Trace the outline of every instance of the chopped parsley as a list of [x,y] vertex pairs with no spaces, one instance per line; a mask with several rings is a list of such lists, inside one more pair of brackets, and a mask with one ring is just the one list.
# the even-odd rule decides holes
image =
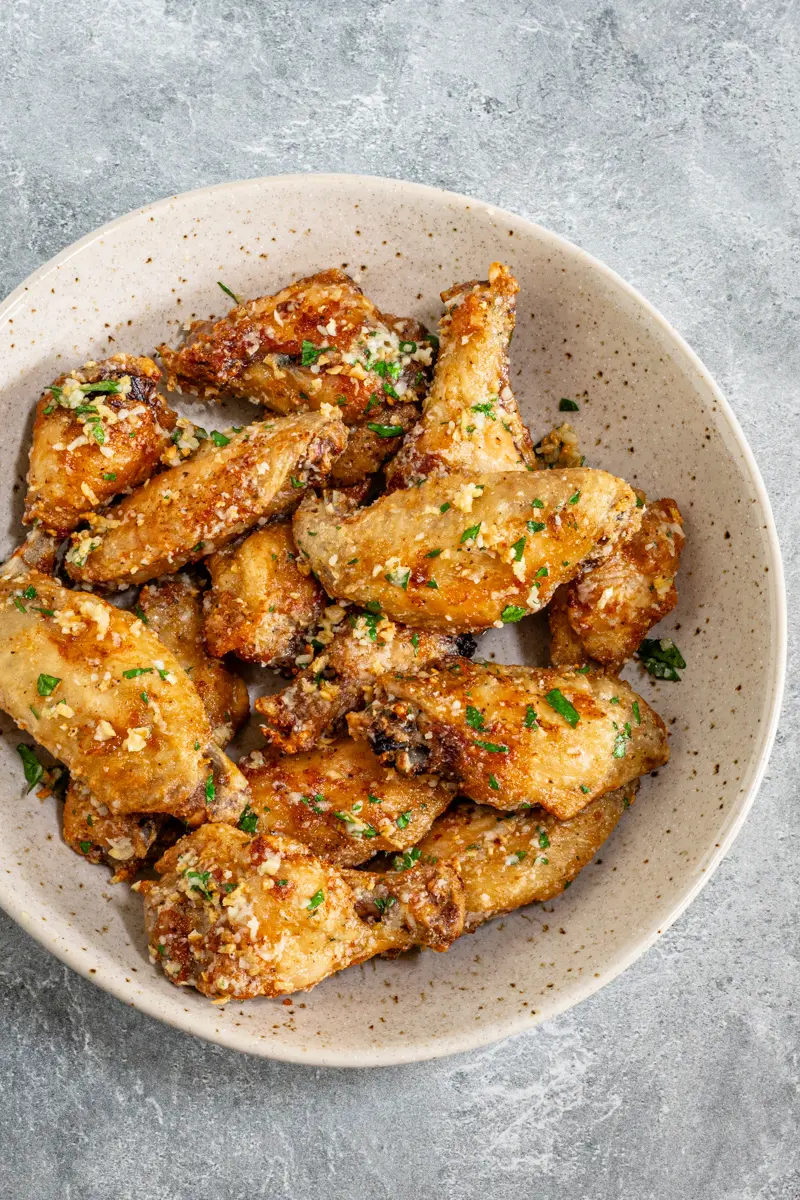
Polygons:
[[205,793],[206,803],[210,803],[215,797],[216,792],[213,773],[209,773],[206,779],[204,789]]
[[500,785],[495,775],[490,773],[489,780],[489,786],[492,790],[499,791],[500,789]]
[[505,754],[509,753],[509,747],[504,744],[479,740],[475,740],[473,744],[489,753],[500,753]]
[[579,405],[574,400],[567,398],[561,398],[559,402],[559,411],[564,412],[574,412],[579,411]]
[[117,477],[115,472],[105,472],[102,477],[105,481],[112,482],[116,481]]
[[257,813],[253,810],[248,802],[247,802],[239,817],[237,824],[237,828],[246,833],[252,834],[257,831],[258,818]]
[[92,841],[80,841],[79,846],[81,851],[84,855],[88,854],[92,847]]
[[396,897],[391,895],[385,898],[379,897],[374,897],[373,901],[380,914],[383,915],[389,909],[397,903]]
[[134,613],[137,618],[145,625],[149,624],[149,621],[147,617],[139,604],[134,607]]
[[411,810],[402,813],[396,818],[395,823],[399,830],[403,830],[409,825],[411,818]]
[[227,437],[219,431],[213,430],[209,435],[214,444],[218,447],[223,447],[229,444],[231,439]]
[[468,541],[476,539],[479,533],[482,523],[483,522],[478,522],[476,525],[469,527],[462,532],[460,539],[460,544],[463,544]]
[[431,578],[426,582],[426,587],[436,590],[438,590],[438,584],[435,578]]
[[549,691],[544,698],[551,708],[564,718],[571,727],[575,728],[579,722],[580,716],[576,709],[557,687]]
[[371,422],[367,424],[367,428],[382,438],[390,438],[399,436],[403,434],[404,430],[403,425],[388,425]]
[[589,794],[589,790],[591,790],[585,785],[581,784],[580,789],[583,794]]
[[[304,481],[290,474],[290,481],[292,488],[297,489],[303,488],[305,485]],[[315,532],[312,536],[316,536]]]
[[421,853],[417,847],[412,847],[399,856],[395,856],[393,860],[393,871],[402,871],[410,869],[419,860]]
[[494,413],[493,404],[489,402],[472,405],[470,410],[477,413],[481,413],[489,417],[492,421],[496,421],[496,416]]
[[448,502],[444,502],[440,507],[440,512],[443,513],[447,512],[451,508],[451,504]]
[[543,509],[545,506],[543,501],[538,498],[534,498],[531,502],[531,507],[538,509]]
[[[512,860],[516,860],[516,865],[522,862],[527,856],[527,851],[523,850],[516,850],[513,854],[509,856]],[[507,865],[515,865],[513,861]]]
[[153,673],[154,668],[145,668],[140,667],[129,669],[123,672],[123,678],[132,679],[148,673]]
[[529,704],[526,707],[524,722],[524,726],[529,729],[534,729],[538,728],[538,715],[533,706]]
[[19,597],[15,595],[13,598],[13,602],[16,608],[21,612],[26,613],[27,611],[26,607],[22,603]]
[[430,551],[426,553],[425,558],[435,558],[439,556],[442,552],[442,548],[438,548]]
[[407,340],[400,340],[399,345],[399,350],[401,353],[410,354],[416,353],[417,349],[417,344],[415,341]]
[[544,849],[549,848],[551,843],[546,831],[541,826],[538,830],[538,842],[539,848]]
[[686,668],[686,663],[678,648],[671,639],[644,639],[641,643],[638,650],[638,658],[649,674],[655,678],[677,682],[682,680],[677,670]]
[[61,678],[42,673],[38,676],[37,685],[37,690],[39,695],[45,697],[50,696],[55,690],[61,682]]
[[44,769],[35,752],[28,746],[20,743],[17,747],[17,751],[22,760],[25,779],[28,784],[28,793],[40,781],[44,773]]
[[113,394],[119,392],[120,388],[119,382],[115,380],[101,380],[94,383],[85,383],[80,386],[80,390],[84,395],[93,394]]
[[198,892],[206,900],[211,901],[212,897],[207,885],[210,878],[210,871],[201,872],[189,870],[185,874],[187,879],[197,881],[190,883],[190,889]]
[[330,348],[326,346],[318,347],[308,340],[302,340],[301,363],[302,366],[311,366],[316,364],[319,357]]
[[527,609],[517,605],[507,605],[500,614],[500,618],[503,623],[515,623],[520,621],[523,617],[527,615]]
[[36,588],[32,585],[28,585],[23,591],[22,594],[25,599],[31,599],[36,598],[37,594]]
[[477,708],[471,705],[467,705],[466,712],[466,722],[471,728],[477,731],[482,731],[485,724],[485,719],[483,713]]
[[410,568],[398,568],[385,575],[386,580],[391,584],[400,588],[405,591],[409,581],[411,572]]
[[641,717],[639,703],[637,699],[632,705],[632,712],[638,726],[641,724]]
[[241,301],[239,297],[221,281],[217,281],[220,289],[238,305],[240,305]]
[[324,893],[322,889],[320,889],[311,897],[306,907],[310,911],[316,910],[324,901]]
[[547,523],[531,519],[531,520],[526,521],[526,527],[530,533],[534,534],[540,532],[546,528],[546,524]]
[[631,728],[630,724],[626,722],[621,730],[615,721],[613,725],[616,732],[612,754],[614,758],[619,759],[624,758],[626,754],[628,745],[631,739]]
[[569,498],[568,503],[573,505],[577,504],[580,498],[581,494],[580,490],[578,490]]
[[379,804],[383,803],[383,798],[369,793],[367,798],[370,803],[374,803]]
[[519,562],[522,558],[525,550],[526,542],[526,537],[522,536],[511,546],[514,561]]

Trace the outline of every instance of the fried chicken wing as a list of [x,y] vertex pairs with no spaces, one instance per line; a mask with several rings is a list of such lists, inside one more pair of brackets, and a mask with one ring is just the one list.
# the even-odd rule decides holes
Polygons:
[[208,558],[205,563],[213,584],[204,599],[204,631],[207,646],[211,653],[220,656],[230,652],[247,661],[274,667],[290,667],[303,646],[308,632],[321,617],[327,602],[324,592],[312,575],[301,573],[290,522],[270,525],[249,535],[240,543],[228,546]]
[[521,470],[534,461],[531,440],[519,414],[508,380],[508,348],[513,329],[518,285],[508,268],[499,263],[491,264],[488,281],[469,281],[441,293],[446,309],[439,328],[440,347],[431,389],[423,403],[423,414],[386,470],[389,489],[409,487],[435,474]]
[[43,394],[37,406],[30,457],[24,523],[40,522],[45,529],[64,535],[76,528],[85,512],[97,509],[116,495],[145,481],[154,471],[170,445],[177,418],[156,389],[162,373],[151,359],[120,354],[59,377]]
[[107,805],[100,803],[84,785],[76,781],[71,781],[66,794],[63,815],[63,834],[65,842],[79,855],[94,863],[107,865],[113,871],[112,882],[130,881],[147,864],[157,851],[158,840],[167,819],[163,814],[112,814]]
[[334,972],[383,952],[406,949],[418,943],[445,950],[463,929],[463,888],[453,868],[422,868],[396,876],[342,871],[314,856],[308,848],[278,835],[251,835],[227,825],[209,823],[175,845],[156,864],[162,878],[134,885],[143,895],[151,961],[160,963],[168,979],[176,985],[190,985],[217,1002],[263,995],[272,997],[309,989]]
[[397,852],[415,844],[452,800],[454,789],[429,776],[404,777],[381,764],[365,742],[342,737],[330,742],[324,741],[304,753],[284,756],[275,751],[255,751],[239,764],[252,793],[250,817],[245,820],[251,831],[282,834],[303,843],[320,857],[341,866],[357,866],[379,852]]
[[211,724],[214,739],[223,749],[247,720],[250,710],[247,688],[243,680],[216,658],[207,653],[203,638],[202,596],[203,589],[197,580],[185,572],[170,576],[166,576],[142,588],[138,602],[138,615],[143,616],[150,629],[171,652],[190,677],[199,694]]
[[42,573],[16,571],[11,578],[0,578],[0,707],[49,751],[114,814],[168,812],[189,821],[225,818],[240,811],[246,785],[240,774],[213,743],[210,724],[197,691],[172,654],[136,617],[86,593],[69,591]]
[[669,753],[665,723],[626,682],[598,671],[478,664],[467,661],[426,668],[414,674],[388,674],[375,683],[375,701],[363,712],[347,718],[352,736],[366,736],[379,758],[405,774],[430,773],[454,782],[473,801],[506,810],[526,805],[542,807],[561,820],[568,820],[594,799],[666,763]]
[[346,613],[342,606],[331,606],[326,612],[329,623],[314,639],[323,641],[323,648],[295,680],[279,693],[257,698],[253,707],[266,719],[261,731],[269,742],[288,754],[310,749],[322,734],[330,730],[348,713],[363,706],[371,696],[372,685],[379,676],[390,671],[409,671],[440,659],[474,653],[475,643],[471,637],[412,630],[372,613]]
[[285,415],[317,409],[324,403],[339,406],[346,424],[359,430],[333,469],[333,478],[344,486],[374,471],[399,446],[399,438],[418,416],[418,401],[427,388],[433,351],[424,329],[414,320],[382,314],[347,274],[333,269],[302,279],[276,294],[241,303],[220,321],[193,322],[184,345],[178,351],[163,345],[158,349],[167,370],[169,386],[210,398],[222,394],[247,398]]
[[294,516],[294,535],[298,546],[328,594],[366,606],[378,606],[388,617],[415,627],[456,631],[477,631],[518,619],[545,606],[559,584],[571,580],[585,563],[607,554],[620,536],[638,526],[640,516],[633,490],[623,481],[601,470],[580,469],[548,472],[502,472],[472,476],[454,475],[429,479],[419,487],[383,495],[371,505],[351,512],[309,495]]
[[558,590],[548,611],[551,637],[551,657],[554,665],[579,664],[594,659],[616,672],[634,653],[649,630],[675,607],[678,599],[675,580],[685,540],[682,516],[675,501],[669,498],[647,503],[643,508],[641,528],[632,536],[620,541],[607,559]]
[[123,587],[170,573],[209,554],[271,517],[290,513],[308,485],[326,477],[333,459],[345,445],[346,432],[338,412],[330,410],[254,424],[208,441],[187,461],[152,479],[119,503],[107,516],[93,517],[91,530],[75,534],[65,563],[72,579]]
[[414,857],[425,863],[448,863],[457,870],[465,889],[465,932],[470,932],[489,919],[531,903],[546,901],[561,893],[590,861],[613,831],[626,808],[632,803],[637,785],[635,781],[594,800],[572,819],[560,822],[542,808],[501,815],[493,808],[460,801],[435,821],[429,833],[418,843]]

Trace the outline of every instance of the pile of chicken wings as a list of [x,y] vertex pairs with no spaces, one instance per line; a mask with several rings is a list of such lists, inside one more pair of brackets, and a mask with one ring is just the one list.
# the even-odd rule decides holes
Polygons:
[[[520,416],[508,375],[518,285],[508,267],[494,262],[487,278],[450,287],[436,336],[414,320],[381,312],[343,271],[326,270],[267,296],[239,303],[222,319],[193,322],[179,347],[159,346],[162,371],[153,359],[122,354],[67,372],[46,388],[36,407],[24,517],[30,533],[0,570],[0,705],[49,757],[27,742],[18,747],[28,787],[63,795],[63,839],[80,856],[108,867],[142,896],[151,958],[175,985],[190,985],[215,1002],[293,993],[372,956],[424,945],[440,951],[493,916],[559,894],[591,860],[634,799],[639,778],[668,761],[665,723],[617,672],[646,643],[663,679],[678,652],[669,641],[642,643],[649,629],[677,604],[675,578],[684,541],[681,513],[673,499],[650,499],[618,477],[585,465],[568,423],[534,442]],[[547,666],[498,665],[475,656],[483,631],[521,621],[547,608],[551,659]],[[208,398],[245,397],[263,409],[259,420],[210,433],[169,406],[173,393]],[[237,659],[282,676],[283,690],[255,699],[263,745],[236,764],[225,751],[251,714]]]

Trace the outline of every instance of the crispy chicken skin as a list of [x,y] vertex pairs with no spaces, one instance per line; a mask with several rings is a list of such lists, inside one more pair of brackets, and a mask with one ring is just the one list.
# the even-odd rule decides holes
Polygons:
[[252,793],[250,825],[259,832],[277,833],[299,840],[322,858],[337,865],[352,867],[364,862],[378,852],[396,852],[414,844],[446,808],[453,796],[453,789],[428,776],[404,777],[381,764],[365,742],[342,736],[333,741],[323,741],[304,753],[286,756],[274,751],[255,751],[239,764]]
[[475,802],[506,810],[524,805],[541,806],[561,820],[569,820],[592,800],[666,763],[669,755],[666,729],[662,720],[626,682],[598,671],[477,664],[467,661],[426,668],[414,674],[393,674],[376,681],[374,702],[363,712],[347,718],[352,736],[366,736],[379,758],[405,774],[432,773],[457,784],[462,792]]
[[[324,402],[340,407],[346,425],[359,428],[342,457],[334,466],[333,478],[341,484],[353,483],[375,469],[399,446],[399,438],[418,416],[418,401],[427,388],[433,351],[424,329],[414,320],[382,314],[347,274],[334,268],[300,280],[274,295],[241,303],[220,321],[193,322],[184,345],[177,351],[163,344],[158,350],[166,368],[170,387],[208,397],[224,394],[248,398],[284,415],[318,409]],[[382,437],[367,425],[403,428],[396,436]]]
[[547,603],[558,585],[574,578],[583,563],[602,557],[625,532],[637,528],[640,518],[633,490],[622,480],[600,470],[580,469],[548,472],[502,472],[472,476],[456,475],[429,479],[419,487],[384,495],[371,505],[351,512],[309,495],[294,516],[294,535],[298,546],[328,594],[366,606],[378,604],[388,617],[419,628],[476,632],[536,612]]
[[446,311],[439,325],[440,348],[431,389],[423,404],[423,414],[386,470],[389,489],[408,487],[435,474],[521,470],[534,459],[530,436],[520,417],[508,380],[508,347],[513,330],[518,285],[508,268],[499,263],[491,264],[488,281],[469,281],[442,293]]
[[667,498],[645,504],[640,529],[630,538],[620,541],[607,559],[558,590],[548,611],[551,639],[551,660],[556,665],[577,665],[593,659],[616,672],[634,653],[649,630],[675,607],[678,599],[675,580],[685,540],[681,513],[674,500]]
[[474,653],[475,643],[470,637],[414,631],[375,614],[354,612],[347,615],[341,606],[331,606],[326,612],[330,624],[318,633],[316,639],[323,640],[323,648],[295,680],[279,693],[255,699],[254,708],[265,720],[261,728],[268,742],[290,755],[313,748],[321,734],[332,729],[346,714],[362,707],[371,698],[374,681],[386,672],[412,671],[429,663],[457,655]]
[[221,446],[208,439],[190,459],[142,485],[105,516],[93,517],[91,530],[75,534],[65,563],[72,579],[121,587],[143,582],[174,571],[205,556],[272,517],[291,512],[306,488],[326,477],[332,461],[345,445],[346,432],[338,412],[328,408],[322,412],[256,423],[232,433]]
[[461,801],[435,821],[429,833],[417,844],[420,862],[448,863],[457,870],[465,889],[465,932],[470,932],[489,919],[531,903],[546,901],[561,893],[590,861],[613,831],[626,808],[632,803],[637,785],[635,781],[594,800],[569,821],[559,821],[540,807],[504,816],[493,808]]
[[320,618],[327,602],[324,592],[313,576],[298,569],[298,556],[289,521],[268,526],[249,535],[240,543],[228,546],[204,560],[213,584],[204,597],[204,633],[209,652],[218,656],[231,652],[243,660],[273,667],[291,667],[305,642],[307,634]]
[[68,590],[41,573],[30,571],[0,579],[0,707],[68,768],[113,814],[167,812],[191,821],[227,817],[233,794],[235,814],[241,810],[244,779],[213,744],[210,724],[197,691],[173,655],[134,615],[116,608],[98,597]]
[[184,572],[171,576],[166,576],[142,588],[138,602],[139,611],[144,614],[150,630],[174,655],[197,689],[211,723],[213,739],[223,748],[230,742],[237,731],[245,724],[250,712],[247,688],[243,680],[216,658],[207,653],[203,638],[202,588],[198,580]]
[[163,454],[172,445],[171,434],[177,418],[157,390],[161,372],[152,359],[121,354],[60,376],[38,401],[31,448],[23,523],[39,522],[46,529],[63,535],[76,528],[85,512],[99,508],[117,494],[142,483],[155,471]]
[[134,885],[143,895],[151,961],[160,963],[168,979],[176,985],[190,985],[216,1002],[262,996],[274,997],[308,989],[335,972],[386,951],[404,950],[418,943],[445,950],[463,929],[463,889],[455,870],[424,867],[395,876],[343,871],[317,858],[307,847],[279,835],[250,835],[228,825],[209,823],[175,845],[156,864],[162,878]]
[[78,854],[93,863],[104,864],[111,868],[113,883],[132,880],[156,853],[158,840],[167,819],[161,814],[113,814],[105,804],[100,803],[84,785],[76,781],[71,781],[66,794],[63,815],[63,834],[65,842]]

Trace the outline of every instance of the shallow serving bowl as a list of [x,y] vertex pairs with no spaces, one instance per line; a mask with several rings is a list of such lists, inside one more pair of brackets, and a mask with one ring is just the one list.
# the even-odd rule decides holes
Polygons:
[[[75,244],[37,271],[0,307],[0,416],[4,432],[2,451],[3,554],[20,539],[19,516],[33,408],[41,388],[64,370],[117,351],[148,354],[159,341],[176,339],[183,321],[228,309],[216,281],[247,297],[272,292],[290,280],[334,264],[345,268],[385,310],[419,317],[435,328],[440,290],[457,281],[484,276],[492,259],[508,261],[521,285],[511,380],[535,439],[560,422],[559,398],[578,398],[581,411],[570,415],[590,465],[606,467],[655,497],[674,496],[685,515],[688,540],[680,580],[680,605],[661,627],[678,642],[688,664],[683,683],[655,683],[633,666],[627,675],[670,724],[672,760],[659,776],[644,781],[637,801],[599,857],[558,901],[495,921],[441,955],[426,952],[352,968],[288,1003],[261,999],[218,1009],[191,991],[173,988],[147,960],[139,899],[123,885],[109,886],[106,870],[83,862],[61,843],[56,802],[25,797],[15,727],[2,715],[0,813],[0,905],[32,935],[65,962],[126,1002],[194,1034],[252,1053],[300,1062],[354,1066],[396,1063],[462,1051],[519,1032],[581,1001],[636,959],[690,902],[722,858],[747,813],[767,762],[779,709],[785,658],[785,604],[779,553],[769,504],[756,466],[733,414],[712,379],[682,339],[645,300],[610,270],[571,244],[522,218],[451,193],[393,180],[313,175],[260,179],[192,192],[131,213]],[[543,661],[534,621],[486,635],[481,652],[508,661]]]

